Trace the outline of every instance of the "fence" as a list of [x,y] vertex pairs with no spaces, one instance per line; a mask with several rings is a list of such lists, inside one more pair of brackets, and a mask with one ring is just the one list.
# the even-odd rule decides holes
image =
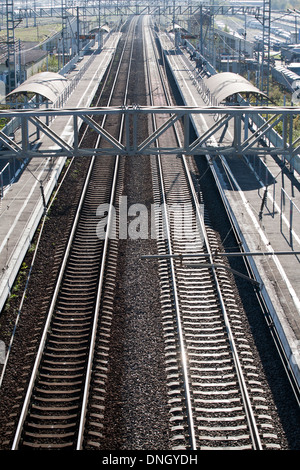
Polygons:
[[[300,211],[299,209],[292,199],[282,187],[281,189],[281,196],[280,219],[280,228],[281,232],[288,242],[292,249],[294,249],[294,242],[298,243],[300,246],[300,239],[298,235],[300,232]],[[288,230],[287,236],[284,232],[284,228],[287,224]],[[285,223],[283,223],[283,218],[285,218]]]
[[19,175],[28,162],[28,158],[21,161],[14,158],[5,163],[4,166],[0,171],[0,198],[1,200],[4,196],[5,191],[6,191]]

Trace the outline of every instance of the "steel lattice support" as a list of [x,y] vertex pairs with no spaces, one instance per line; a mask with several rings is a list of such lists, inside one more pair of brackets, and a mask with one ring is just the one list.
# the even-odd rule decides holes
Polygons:
[[[198,4],[174,5],[173,1],[168,4],[162,2],[161,4],[156,3],[136,2],[135,3],[125,2],[117,3],[105,3],[101,4],[101,8],[106,16],[124,16],[147,14],[153,15],[155,14],[159,15],[178,16],[189,16],[199,14],[201,7],[205,11],[210,11],[213,9],[214,14],[223,15],[231,15],[244,14],[255,15],[260,14],[261,6],[231,5],[216,5]],[[19,7],[15,9],[20,17],[24,18],[41,17],[61,17],[61,8],[56,6],[52,7],[45,7],[33,8],[30,6],[26,7]],[[88,4],[83,0],[81,4],[77,3],[76,7],[83,11],[85,16],[96,16],[99,9],[96,1],[94,5]],[[72,16],[72,5],[66,5],[67,10],[66,14]]]
[[[262,92],[265,90],[267,95],[269,94],[269,83],[270,61],[270,42],[271,20],[271,4],[270,0],[263,0],[263,4],[262,13],[259,12],[256,17],[261,23],[263,27],[263,46],[262,50],[261,73],[261,84],[260,88]],[[265,57],[265,44],[267,47],[267,60]],[[265,77],[266,79],[266,89],[265,86]],[[267,62],[267,66],[265,66]]]
[[[220,155],[253,155],[258,157],[268,154],[281,156],[287,160],[293,168],[300,172],[300,138],[293,138],[292,126],[294,117],[300,114],[300,107],[251,107],[247,106],[189,107],[150,107],[128,106],[130,107],[112,107],[77,109],[63,109],[4,111],[0,113],[0,117],[8,117],[12,119],[21,119],[21,138],[13,140],[0,131],[0,141],[2,148],[0,159],[13,157],[20,158],[69,156],[73,155],[77,157],[89,155],[132,155],[171,154],[197,155],[201,154]],[[125,129],[132,129],[133,133],[127,131],[121,142],[96,122],[98,117],[110,114],[123,114],[125,121]],[[78,145],[78,132],[83,121],[104,140],[104,145],[100,148],[81,149]],[[156,145],[157,139],[182,119],[184,136],[183,143],[177,147],[160,147]],[[139,126],[141,114],[161,114],[165,119],[159,128],[144,140],[139,140],[140,131]],[[191,120],[204,119],[209,118],[213,123],[208,129],[192,141],[189,131],[189,124]],[[54,116],[58,119],[72,120],[74,125],[68,127],[68,142],[64,140],[63,133],[59,135],[47,124]],[[29,141],[38,129],[40,136],[47,136],[48,142],[41,145],[36,141]],[[275,128],[282,123],[282,137],[277,133]],[[70,138],[70,127],[73,133]]]
[[[6,64],[8,68],[8,91],[10,92],[14,87],[16,82],[15,51],[14,23],[14,4],[13,0],[6,0],[6,8],[7,30],[7,62]],[[14,74],[14,80],[12,80],[12,74]]]

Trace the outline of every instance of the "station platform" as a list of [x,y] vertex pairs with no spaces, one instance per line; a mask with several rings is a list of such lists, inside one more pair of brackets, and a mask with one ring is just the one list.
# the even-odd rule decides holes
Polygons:
[[[3,196],[0,200],[0,313],[10,293],[13,285],[26,253],[43,214],[44,208],[41,187],[43,187],[45,201],[47,203],[57,182],[67,157],[58,157],[56,158],[32,158],[18,177],[5,191]],[[102,78],[109,65],[122,33],[115,32],[109,35],[100,52],[96,44],[89,55],[84,55],[82,59],[65,78],[70,79],[81,71],[82,75],[76,86],[66,101],[63,107],[70,108],[89,107],[93,99]],[[70,131],[70,116],[59,116],[54,119],[50,127],[67,142],[74,135]],[[49,148],[49,142],[47,136],[43,134],[39,140],[39,148]],[[18,142],[18,130],[15,135],[14,140]]]
[[[282,252],[300,251],[300,214],[296,208],[300,208],[300,180],[298,172],[291,173],[288,168],[274,157],[268,156],[258,163],[237,157],[221,157],[210,160],[212,172],[219,183],[220,191],[243,242],[245,250],[257,255],[249,257],[252,269],[261,287],[261,291],[288,358],[291,367],[299,384],[300,380],[300,255],[279,255]],[[184,48],[176,48],[172,37],[161,31],[159,38],[165,58],[169,65],[185,106],[206,106],[203,97],[196,85],[199,76],[195,61],[191,59],[190,53]],[[199,137],[214,124],[213,116],[198,116],[193,119],[193,126]],[[270,184],[267,194],[266,204],[262,204],[265,187]],[[291,210],[293,210],[293,225],[291,230],[290,220]],[[278,255],[269,255],[272,251],[278,253]]]

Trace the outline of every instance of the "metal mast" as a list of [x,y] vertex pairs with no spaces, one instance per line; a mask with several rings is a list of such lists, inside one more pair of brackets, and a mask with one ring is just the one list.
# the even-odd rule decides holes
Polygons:
[[62,27],[61,40],[62,46],[61,50],[62,62],[62,66],[60,67],[64,67],[65,63],[65,56],[67,28],[67,15],[66,4],[66,0],[61,0],[62,20]]
[[[263,10],[262,19],[258,18],[262,23],[263,27],[263,45],[262,52],[261,73],[261,91],[266,91],[267,96],[269,93],[269,83],[270,61],[270,38],[271,16],[271,0],[263,0]],[[265,84],[265,72],[267,76],[266,90],[264,90]],[[267,47],[267,59],[266,57],[265,44]],[[268,65],[265,67],[265,63]]]
[[16,69],[15,64],[16,66],[15,48],[14,25],[14,4],[13,0],[6,0],[6,7],[7,29],[7,60],[6,64],[8,68],[8,92],[11,92],[16,85]]

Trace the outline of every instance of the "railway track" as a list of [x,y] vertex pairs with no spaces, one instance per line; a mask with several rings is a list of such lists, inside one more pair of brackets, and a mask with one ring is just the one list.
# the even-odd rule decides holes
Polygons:
[[[106,267],[110,230],[108,229],[104,237],[99,236],[99,218],[95,217],[98,208],[106,204],[112,206],[121,186],[119,180],[121,170],[119,156],[100,159],[92,157],[82,194],[55,289],[41,341],[13,444],[12,449],[37,448],[80,448],[84,429],[86,409],[88,401],[91,370],[94,353],[95,338],[102,295],[103,280]],[[121,54],[121,58],[109,99],[109,105],[120,104],[120,99],[127,99],[127,91],[136,21],[132,21],[129,27]],[[105,122],[105,125],[120,127],[119,138],[123,131],[123,123]],[[127,81],[123,82],[124,70]],[[95,145],[102,144],[99,139]]]
[[[166,341],[166,360],[169,373],[170,405],[172,417],[174,449],[267,449],[280,447],[266,403],[266,397],[243,327],[241,312],[234,295],[233,281],[223,257],[213,254],[223,250],[210,224],[201,196],[201,189],[197,195],[191,175],[198,173],[185,157],[158,156],[153,162],[153,178],[158,210],[156,218],[161,239],[159,243],[160,265],[163,298],[162,309],[164,317]],[[162,103],[162,93],[158,102],[153,98],[153,105],[171,105],[163,74],[153,79],[153,66],[148,72],[149,89],[161,88],[166,101]],[[160,69],[154,41],[147,37],[146,42],[153,45],[149,57],[156,57],[158,71]],[[180,137],[180,130],[174,129],[165,138],[169,142]],[[172,258],[173,254],[206,255],[198,258]],[[158,121],[153,123],[155,130],[161,125]]]
[[[152,446],[177,450],[220,449],[279,449],[280,445],[267,395],[245,326],[246,317],[239,302],[233,276],[224,257],[222,244],[210,223],[201,189],[201,177],[194,162],[181,156],[151,156],[149,167],[152,179],[155,228],[155,255],[147,262],[147,246],[135,240],[118,240],[119,213],[108,210],[117,206],[126,180],[137,186],[133,192],[137,198],[145,166],[135,167],[136,158],[128,158],[126,162],[118,157],[92,158],[84,187],[49,310],[41,342],[12,444],[12,449],[134,449]],[[121,50],[117,51],[118,69],[107,76],[113,79],[108,105],[124,105],[133,100],[128,87],[137,88],[138,64],[144,63],[149,104],[158,105],[171,105],[163,60],[158,54],[147,16],[139,23],[135,17],[131,22]],[[158,259],[158,287],[154,287],[150,304],[160,295],[160,305],[149,323],[144,303],[137,298],[151,295],[148,290],[139,291],[134,285],[139,272],[143,270],[143,282],[148,284],[147,274]],[[143,31],[143,60],[133,53],[138,23]],[[131,296],[128,315],[125,307],[118,312],[119,285],[127,297]],[[122,134],[123,122],[104,121],[101,125],[117,128],[116,133]],[[171,141],[182,138],[179,126],[164,137]],[[124,282],[116,282],[121,263],[120,258],[125,258]],[[160,126],[160,120],[147,123],[152,131]],[[138,304],[139,312],[131,311],[131,304]],[[164,390],[160,395],[153,389],[157,385]],[[157,323],[161,326],[162,341],[158,336]],[[107,206],[107,213],[98,209]],[[146,390],[150,397],[141,397]],[[176,256],[192,254],[191,258]],[[160,366],[164,358],[165,371]],[[109,229],[116,230],[115,238]],[[129,339],[134,345],[127,346]]]

